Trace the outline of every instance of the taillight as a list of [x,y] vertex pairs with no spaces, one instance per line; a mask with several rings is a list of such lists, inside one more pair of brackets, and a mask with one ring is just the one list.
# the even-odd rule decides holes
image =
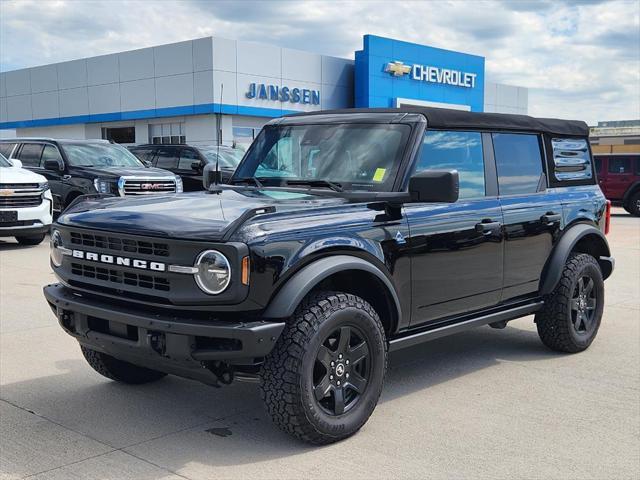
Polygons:
[[605,213],[605,235],[609,234],[610,229],[611,217],[611,202],[610,200],[606,200]]

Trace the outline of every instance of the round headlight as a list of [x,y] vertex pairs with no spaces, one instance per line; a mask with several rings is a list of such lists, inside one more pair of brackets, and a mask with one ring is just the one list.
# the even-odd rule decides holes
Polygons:
[[199,270],[195,275],[195,279],[199,287],[206,293],[215,295],[220,293],[227,288],[231,280],[231,267],[226,257],[221,253],[215,250],[206,250],[199,255],[194,266]]
[[53,230],[50,237],[50,249],[51,247],[50,255],[52,263],[57,267],[60,267],[64,256],[62,248],[62,236],[58,230]]

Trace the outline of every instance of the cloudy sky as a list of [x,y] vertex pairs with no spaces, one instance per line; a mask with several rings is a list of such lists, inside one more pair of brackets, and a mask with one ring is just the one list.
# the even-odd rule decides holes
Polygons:
[[333,55],[353,58],[354,51],[362,47],[362,36],[368,33],[486,56],[487,79],[530,88],[529,111],[532,115],[582,118],[592,125],[599,120],[640,119],[640,0],[599,1],[577,0],[416,1],[350,2],[328,1],[190,1],[152,0],[138,1],[0,0],[0,71],[9,70],[212,35],[235,39],[257,41]]

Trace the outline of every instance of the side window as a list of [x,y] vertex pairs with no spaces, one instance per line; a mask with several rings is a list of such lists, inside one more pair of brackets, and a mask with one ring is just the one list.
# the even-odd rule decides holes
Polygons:
[[37,167],[40,165],[40,161],[43,149],[43,144],[23,144],[23,145],[19,153],[19,158],[25,167]]
[[8,159],[9,159],[13,149],[15,147],[16,143],[0,143],[0,153]]
[[156,154],[157,158],[155,166],[158,168],[172,169],[176,169],[178,164],[177,149],[173,148],[159,148]]
[[153,157],[153,150],[149,148],[136,148],[130,150],[132,154],[136,156],[139,159],[145,161],[151,161]]
[[631,173],[631,157],[613,156],[609,158],[608,172],[614,174],[627,174]]
[[200,158],[198,157],[197,153],[192,150],[188,149],[182,149],[180,153],[180,158],[178,166],[178,170],[188,170],[186,171],[192,170],[192,164],[195,162],[200,162]]
[[43,167],[46,160],[54,160],[62,164],[62,158],[59,151],[55,146],[51,145],[45,145],[42,155],[42,163]]
[[456,169],[459,173],[460,191],[459,198],[461,199],[485,196],[484,163],[481,132],[441,131],[432,130],[425,133],[420,157],[416,167],[416,172],[437,169]]
[[536,193],[543,172],[542,159],[538,134],[517,134],[495,133],[492,134],[498,179],[499,190],[500,196],[532,193]]

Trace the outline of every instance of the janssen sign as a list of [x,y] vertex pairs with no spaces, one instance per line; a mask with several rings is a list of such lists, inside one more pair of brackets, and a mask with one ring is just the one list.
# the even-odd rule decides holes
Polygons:
[[273,101],[315,105],[320,105],[320,90],[301,88],[291,88],[287,86],[268,85],[264,84],[250,83],[247,91],[245,95],[247,99],[259,99]]
[[385,65],[384,71],[395,77],[402,77],[409,74],[413,80],[431,83],[436,83],[468,88],[474,88],[476,85],[477,74],[457,70],[417,64],[405,64],[399,61],[393,61]]

